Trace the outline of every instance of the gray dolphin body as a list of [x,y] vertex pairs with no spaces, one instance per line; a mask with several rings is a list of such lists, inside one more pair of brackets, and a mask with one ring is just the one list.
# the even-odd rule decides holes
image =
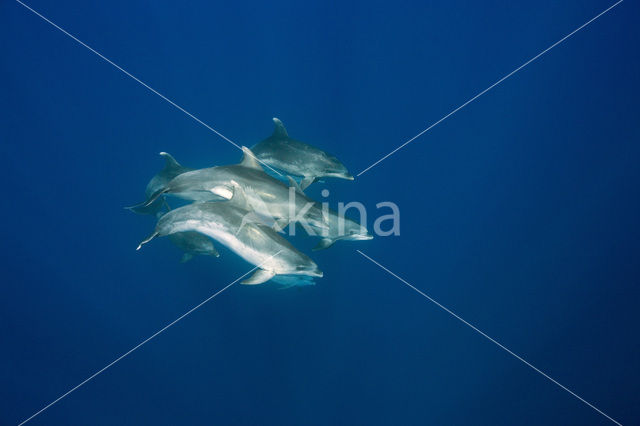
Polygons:
[[304,177],[299,186],[304,189],[318,178],[327,177],[335,177],[350,180],[354,179],[345,166],[334,156],[320,149],[306,143],[290,138],[282,122],[277,118],[273,118],[275,129],[271,136],[255,145],[252,149],[253,152],[261,162],[267,165],[285,171],[287,174]]
[[169,237],[170,241],[183,251],[184,253],[181,259],[182,263],[187,262],[197,255],[206,255],[216,257],[220,256],[218,252],[215,248],[210,238],[200,233],[193,231],[186,231],[170,234]]
[[245,194],[251,210],[264,217],[274,219],[281,228],[296,218],[303,219],[310,225],[326,229],[327,225],[321,210],[312,199],[308,198],[297,188],[289,187],[280,181],[266,174],[249,148],[243,147],[244,156],[241,164],[206,168],[183,173],[171,180],[145,202],[139,205],[143,207],[153,204],[163,194],[168,194],[189,200],[204,202],[232,198],[234,194],[232,182],[237,182]]
[[314,277],[321,277],[322,273],[311,259],[293,247],[289,242],[268,226],[258,223],[244,221],[248,211],[233,201],[207,202],[190,204],[171,211],[160,218],[153,234],[141,243],[138,249],[156,236],[164,236],[182,232],[191,231],[196,232],[209,236],[227,247],[244,259],[259,268],[251,277],[243,281],[242,284],[260,284],[269,280],[277,275],[304,275]]
[[[193,170],[193,169],[185,167],[179,163],[169,154],[164,151],[159,154],[165,158],[165,167],[149,181],[145,190],[145,195],[149,198],[158,191],[165,187],[167,183],[180,174]],[[127,208],[138,214],[155,214],[159,212],[165,204],[164,199],[161,197],[146,206],[139,205]]]
[[328,229],[323,229],[311,227],[316,235],[322,238],[318,244],[312,250],[318,250],[325,249],[331,246],[337,241],[352,241],[369,240],[373,239],[373,235],[369,233],[366,227],[344,216],[340,216],[335,210],[328,209]]

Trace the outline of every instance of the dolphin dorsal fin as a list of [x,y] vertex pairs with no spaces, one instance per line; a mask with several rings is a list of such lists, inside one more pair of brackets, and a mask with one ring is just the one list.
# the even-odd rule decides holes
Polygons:
[[282,121],[275,117],[273,117],[273,121],[275,125],[275,127],[274,131],[272,135],[273,137],[288,138],[288,134],[286,129],[282,122]]
[[163,156],[165,160],[165,168],[166,170],[170,170],[178,168],[182,168],[182,167],[169,153],[165,152],[160,152],[159,155]]
[[255,169],[262,170],[262,168],[257,160],[256,156],[253,153],[250,149],[244,146],[242,148],[243,154],[244,152],[243,158],[240,164],[242,166]]
[[246,194],[244,190],[235,180],[230,180],[230,184],[232,191],[232,196],[229,201],[241,208],[245,209],[250,210],[250,205],[247,199]]

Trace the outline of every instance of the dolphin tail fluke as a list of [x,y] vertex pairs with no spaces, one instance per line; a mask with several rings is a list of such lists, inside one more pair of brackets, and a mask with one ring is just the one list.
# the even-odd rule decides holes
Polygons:
[[157,236],[160,234],[157,231],[151,234],[151,235],[141,242],[140,243],[136,249],[137,250],[139,250],[142,246],[143,245],[149,242]]
[[324,238],[319,241],[319,243],[311,250],[316,251],[326,249],[332,246],[335,242],[336,241],[329,238]]
[[157,199],[147,205],[147,201],[130,207],[125,207],[125,209],[129,210],[137,214],[145,215],[149,215],[156,214],[162,210],[163,204],[162,200]]
[[242,281],[241,284],[248,285],[256,285],[261,284],[269,280],[275,276],[275,272],[261,269],[258,269],[252,276]]
[[[160,196],[170,191],[168,188],[164,188],[157,191],[153,194],[145,201],[136,205],[128,207],[124,207],[127,209],[136,212],[135,213],[148,211],[150,206],[155,204],[158,200]],[[163,204],[162,202],[159,202],[159,208],[161,208]],[[149,214],[147,213],[141,213],[144,214]]]

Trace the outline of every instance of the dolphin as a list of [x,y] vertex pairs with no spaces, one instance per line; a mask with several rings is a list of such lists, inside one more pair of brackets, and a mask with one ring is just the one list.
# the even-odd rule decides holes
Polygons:
[[219,257],[220,255],[213,244],[210,238],[204,235],[194,231],[188,231],[184,232],[180,232],[169,235],[169,240],[184,252],[180,262],[184,263],[192,259],[196,255],[207,255],[215,257]]
[[301,221],[310,225],[326,229],[327,225],[321,209],[297,187],[290,187],[265,173],[252,152],[247,147],[242,147],[244,155],[241,164],[214,167],[190,171],[179,175],[171,180],[161,189],[157,191],[145,202],[138,205],[143,208],[154,203],[162,194],[173,195],[184,199],[202,202],[230,199],[234,193],[231,182],[236,182],[242,189],[249,204],[256,214],[268,218],[274,218],[279,230],[292,221]]
[[344,216],[332,209],[328,209],[328,229],[314,228],[312,224],[310,227],[314,230],[313,235],[320,236],[322,240],[312,249],[315,251],[327,248],[331,246],[337,241],[352,241],[369,240],[373,239],[373,235],[370,234],[365,226],[363,226],[355,221]]
[[235,194],[232,201],[194,203],[172,210],[160,218],[153,234],[139,244],[138,249],[157,236],[165,236],[180,232],[193,231],[209,236],[224,245],[250,263],[260,267],[253,275],[240,283],[253,285],[263,283],[278,275],[303,275],[313,277],[322,277],[322,273],[314,262],[271,228],[261,223],[242,221],[249,212],[246,208],[248,204],[238,183],[232,182]]
[[[150,197],[158,191],[165,187],[168,182],[180,174],[193,170],[193,169],[185,167],[179,163],[169,154],[164,151],[159,154],[165,158],[165,165],[163,169],[150,180],[145,190],[145,196]],[[159,198],[147,206],[139,205],[126,208],[138,214],[155,214],[159,212],[165,203],[163,198]]]
[[[169,240],[177,247],[184,252],[180,262],[184,263],[190,260],[197,255],[207,255],[215,257],[219,257],[220,255],[213,244],[211,238],[196,232],[188,231],[169,235]],[[156,218],[159,219],[170,210],[171,210],[167,204],[167,212],[160,212],[156,213]]]
[[269,166],[284,171],[288,174],[303,177],[300,185],[303,190],[320,177],[333,177],[350,180],[354,179],[345,166],[334,156],[320,149],[306,143],[290,138],[283,124],[279,119],[274,117],[275,130],[271,136],[255,145],[252,150],[260,162]]

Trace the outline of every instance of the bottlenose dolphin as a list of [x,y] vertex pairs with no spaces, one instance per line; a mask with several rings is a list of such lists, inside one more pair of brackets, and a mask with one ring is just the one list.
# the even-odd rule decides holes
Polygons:
[[[165,158],[165,165],[163,169],[150,180],[145,190],[145,195],[149,198],[158,191],[165,187],[168,182],[180,174],[193,170],[193,169],[185,167],[180,164],[169,154],[164,151],[159,154]],[[159,198],[147,206],[139,205],[126,208],[138,214],[155,214],[159,212],[165,203],[163,198]]]
[[323,177],[335,177],[350,180],[354,179],[345,166],[334,156],[320,149],[306,143],[290,138],[283,124],[279,119],[274,117],[275,129],[271,136],[255,145],[252,150],[260,161],[267,165],[284,171],[288,174],[303,177],[300,185],[303,190],[317,179]]
[[217,257],[221,256],[215,248],[210,238],[204,235],[194,231],[187,231],[185,232],[180,232],[169,235],[170,241],[182,250],[184,254],[181,259],[181,263],[189,261],[196,255],[207,255]]
[[172,195],[189,200],[198,201],[214,201],[224,199],[230,199],[233,195],[232,181],[236,182],[243,190],[251,208],[256,214],[275,219],[280,230],[292,221],[300,221],[316,227],[327,229],[327,225],[321,209],[297,187],[289,187],[280,181],[266,174],[251,151],[247,147],[242,147],[244,154],[241,164],[214,167],[190,171],[179,175],[170,181],[139,206],[145,207],[152,204],[163,194]]
[[313,230],[315,235],[321,237],[320,241],[313,249],[314,251],[318,250],[325,249],[331,246],[337,241],[341,240],[346,241],[352,241],[369,240],[373,239],[373,235],[369,233],[366,227],[361,225],[355,221],[341,215],[332,209],[328,209],[328,229],[314,228],[311,224],[310,226]]
[[194,203],[172,210],[160,218],[153,234],[139,244],[138,248],[158,236],[167,236],[178,232],[193,231],[209,236],[229,248],[245,260],[259,268],[251,277],[241,282],[243,284],[260,284],[269,280],[276,275],[305,275],[313,277],[322,277],[322,273],[310,258],[296,249],[285,239],[271,228],[261,223],[246,221],[242,221],[248,213],[248,204],[238,183],[232,182],[234,193],[232,201]]

